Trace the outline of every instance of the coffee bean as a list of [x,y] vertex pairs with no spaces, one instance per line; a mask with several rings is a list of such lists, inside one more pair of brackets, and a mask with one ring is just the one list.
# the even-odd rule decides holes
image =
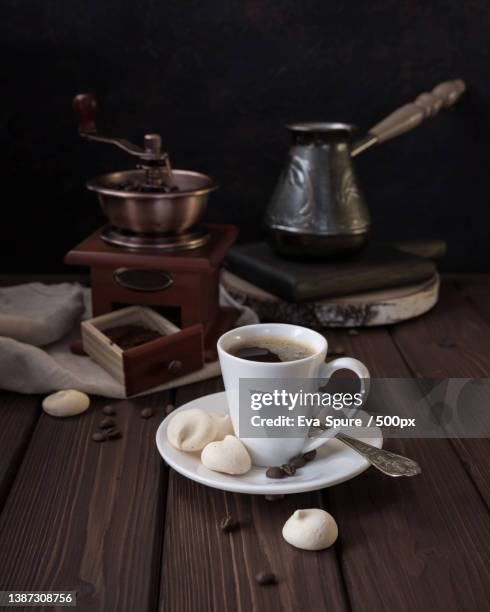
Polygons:
[[106,417],[100,421],[99,426],[100,429],[107,429],[111,428],[115,426],[115,422],[113,418],[112,418],[108,416]]
[[316,450],[312,450],[302,455],[303,458],[308,462],[313,460],[316,456]]
[[278,494],[276,495],[265,495],[265,499],[272,502],[277,501],[283,500],[285,497],[285,495],[283,494]]
[[297,456],[290,461],[290,465],[296,468],[297,469],[301,468],[307,463],[306,459],[302,456]]
[[110,428],[105,431],[107,438],[112,439],[122,438],[122,433],[120,429],[115,426]]
[[257,582],[257,583],[263,586],[276,584],[277,582],[276,576],[272,572],[268,572],[263,571],[259,572],[254,576]]
[[349,328],[347,332],[349,336],[358,336],[359,334],[358,330],[355,328]]
[[282,468],[280,467],[271,467],[267,469],[266,473],[266,477],[275,479],[284,478],[286,475]]
[[228,515],[227,515],[220,521],[220,525],[219,525],[221,530],[228,533],[232,531],[237,527],[238,523],[234,520],[232,516]]
[[111,406],[109,405],[103,406],[102,413],[109,416],[116,414],[116,410]]
[[328,352],[329,356],[342,356],[346,354],[345,351],[344,347],[340,345],[335,346],[331,347],[333,348],[329,348]]
[[150,408],[144,408],[146,409],[141,410],[140,414],[141,418],[146,419],[148,419],[152,417],[153,415],[154,414],[152,409]]
[[168,414],[170,414],[174,409],[175,411],[175,406],[172,404],[168,404],[165,409],[165,413]]
[[94,432],[91,437],[93,441],[98,442],[104,442],[107,438],[105,432]]
[[287,476],[291,476],[295,475],[296,471],[296,467],[290,464],[283,464],[281,467],[281,468],[285,473]]

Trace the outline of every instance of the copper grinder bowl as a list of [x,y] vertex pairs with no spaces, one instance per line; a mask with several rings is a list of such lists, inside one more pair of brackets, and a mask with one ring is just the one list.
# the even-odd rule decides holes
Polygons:
[[184,170],[172,170],[173,183],[179,190],[171,193],[135,192],[121,190],[121,184],[132,182],[144,182],[145,174],[143,170],[130,170],[103,175],[89,181],[86,188],[97,193],[102,210],[112,225],[123,230],[140,233],[159,234],[179,234],[198,224],[205,212],[209,193],[218,187],[209,176],[196,172]]

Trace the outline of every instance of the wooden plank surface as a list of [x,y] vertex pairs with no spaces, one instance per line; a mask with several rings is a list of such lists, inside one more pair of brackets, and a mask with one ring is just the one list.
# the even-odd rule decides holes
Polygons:
[[469,378],[486,377],[490,376],[490,327],[454,285],[446,283],[441,287],[439,302],[435,308],[424,316],[394,326],[390,331],[399,349],[414,375],[419,375],[426,378],[469,377]]
[[[344,578],[352,608],[356,610],[451,610],[474,609],[484,606],[490,594],[490,576],[488,572],[490,537],[487,510],[448,440],[412,439],[408,440],[390,440],[385,443],[386,448],[413,458],[422,466],[423,474],[413,479],[389,479],[371,469],[358,478],[325,491],[325,502],[338,522],[342,539],[340,552]],[[335,344],[343,346],[346,354],[355,357],[368,364],[373,377],[408,377],[409,371],[385,329],[364,329],[355,337],[339,331],[326,333]]]
[[468,300],[483,319],[488,323],[490,323],[490,282],[489,277],[485,275],[486,276],[472,276],[459,278],[454,281],[454,285],[459,289],[464,297]]
[[[476,608],[483,605],[489,595],[488,552],[490,541],[487,510],[448,440],[391,440],[388,447],[417,459],[424,468],[424,475],[416,479],[390,480],[371,470],[357,479],[325,491],[321,505],[331,511],[339,522],[341,538],[336,548],[342,571],[338,584],[347,586],[347,603],[355,610],[373,609],[380,610],[411,610],[415,609],[460,610],[466,605]],[[262,569],[263,562],[257,561],[258,533],[246,538],[252,549],[237,546],[229,553],[215,553],[215,563],[211,566],[206,562],[221,545],[219,530],[212,537],[203,529],[197,547],[182,552],[180,543],[185,532],[202,529],[199,516],[207,516],[206,523],[215,525],[226,508],[233,508],[240,517],[248,507],[234,504],[232,500],[243,497],[211,491],[172,474],[167,517],[186,515],[179,538],[173,533],[166,535],[160,609],[191,610],[204,592],[205,609],[223,609],[226,603],[239,610],[240,601],[247,609],[265,610],[271,606],[273,587],[266,591],[254,589],[249,559],[256,560],[255,567]],[[284,519],[297,507],[318,506],[319,500],[289,495],[287,500],[274,502],[273,513],[265,510],[268,523],[257,504],[253,525],[268,524],[267,537],[272,543],[264,551],[270,565],[263,569],[273,569],[284,578],[287,585],[295,584],[291,594],[276,587],[278,601],[294,609],[308,609],[308,604],[298,603],[299,592],[311,593],[317,609],[332,609],[332,604],[317,587],[318,570],[302,565],[301,579],[306,582],[303,591],[297,583],[299,573],[286,569],[295,567],[294,560],[298,553],[283,543],[280,534]],[[373,376],[410,376],[409,371],[387,332],[383,330],[364,330],[355,338],[343,332],[327,333],[337,345],[343,344],[346,352],[370,364]],[[327,561],[309,553],[301,553],[302,563],[320,563],[320,573],[331,578],[332,570]],[[189,396],[189,390],[180,392],[179,402],[215,390],[195,387]],[[192,590],[192,582],[182,574],[185,567],[194,569],[191,574],[199,577],[199,588]],[[255,498],[245,498],[253,506]]]
[[[281,537],[282,526],[296,508],[322,507],[322,501],[320,492],[297,495],[290,495],[279,501],[268,501],[262,496],[227,493],[202,486],[186,479],[171,470],[169,478],[169,489],[164,544],[160,604],[161,612],[227,611],[324,610],[342,611],[348,608],[335,548],[313,554],[290,547]],[[178,405],[200,396],[223,389],[220,378],[182,389],[177,392]],[[229,513],[240,522],[240,528],[231,534],[223,533],[218,526],[221,519]],[[254,577],[258,571],[272,571],[278,576],[278,584],[273,586],[259,586]]]
[[[442,288],[439,303],[436,308],[425,316],[392,328],[390,332],[412,373],[425,378],[474,377],[490,378],[490,327],[480,314],[486,314],[490,321],[490,301],[488,313],[481,300],[479,311],[463,295],[456,285],[445,283]],[[490,439],[453,439],[452,443],[465,467],[490,508]]]
[[[124,434],[121,439],[99,443],[92,441],[91,436],[101,419],[101,408],[108,400],[94,400],[90,410],[76,418],[58,419],[43,414],[40,418],[0,518],[0,589],[76,590],[78,594],[77,610],[138,612],[155,608],[158,589],[158,573],[153,570],[159,565],[165,511],[166,471],[154,445],[155,430],[163,417],[168,394],[164,393],[134,401],[112,402],[117,410],[117,421]],[[148,421],[140,418],[140,407],[149,405],[155,408],[156,415]]]
[[[125,433],[123,439],[98,445],[89,438],[100,420],[100,407],[108,402],[97,399],[90,411],[78,418],[62,420],[39,415],[39,400],[30,396],[0,395],[1,439],[2,458],[0,473],[0,496],[7,497],[0,518],[0,589],[77,589],[80,610],[128,611],[275,610],[461,610],[485,608],[490,595],[490,530],[485,500],[489,501],[489,440],[390,440],[387,447],[417,459],[425,472],[418,478],[390,480],[372,470],[353,480],[321,492],[290,496],[272,503],[262,497],[230,494],[203,487],[167,470],[155,450],[154,436],[170,394],[118,403],[118,422]],[[326,333],[332,344],[368,364],[373,376],[487,376],[490,369],[488,314],[484,301],[471,296],[483,294],[483,287],[458,284],[444,287],[438,307],[424,317],[387,330],[361,330],[357,337],[340,331]],[[282,523],[299,507],[324,507],[336,517],[341,535],[335,547],[319,554],[295,550],[281,539]],[[222,388],[219,378],[178,390],[178,404]],[[262,588],[253,580],[256,571],[275,571],[280,583]],[[230,534],[222,533],[217,524],[226,513],[240,520],[240,528]],[[147,422],[139,417],[140,406],[153,405],[158,414]]]
[[19,468],[40,414],[41,406],[40,398],[33,396],[24,396],[8,392],[0,392],[0,416],[1,420],[0,433],[0,451],[1,455],[0,468],[0,512],[4,504],[9,491]]

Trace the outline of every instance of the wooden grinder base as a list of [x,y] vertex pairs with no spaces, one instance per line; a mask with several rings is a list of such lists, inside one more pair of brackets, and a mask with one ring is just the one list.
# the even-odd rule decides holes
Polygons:
[[[133,305],[149,306],[182,328],[198,324],[203,325],[204,335],[205,361],[216,360],[216,340],[221,334],[230,329],[237,317],[236,310],[219,307],[219,274],[220,266],[230,246],[235,242],[238,232],[234,225],[210,225],[206,226],[211,236],[208,243],[196,249],[166,252],[155,249],[136,252],[104,242],[100,236],[101,230],[96,231],[68,253],[64,259],[65,264],[89,266],[92,292],[93,315],[98,316],[124,306]],[[130,287],[119,284],[117,271],[128,270],[156,271],[170,278],[170,285],[164,288]]]

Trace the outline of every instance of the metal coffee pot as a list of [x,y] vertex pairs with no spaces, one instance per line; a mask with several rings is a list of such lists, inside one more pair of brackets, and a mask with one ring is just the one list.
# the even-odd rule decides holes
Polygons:
[[370,215],[351,159],[375,144],[380,144],[414,128],[424,120],[437,114],[441,108],[453,105],[465,90],[465,83],[460,79],[439,84],[429,93],[421,93],[414,102],[404,105],[372,128],[359,140],[351,142],[351,136],[355,129],[351,124],[314,122],[298,123],[287,125],[292,137],[292,144],[287,165],[280,177],[265,215],[265,222],[269,244],[281,255],[298,258],[325,258],[350,254],[366,244],[370,229]]

